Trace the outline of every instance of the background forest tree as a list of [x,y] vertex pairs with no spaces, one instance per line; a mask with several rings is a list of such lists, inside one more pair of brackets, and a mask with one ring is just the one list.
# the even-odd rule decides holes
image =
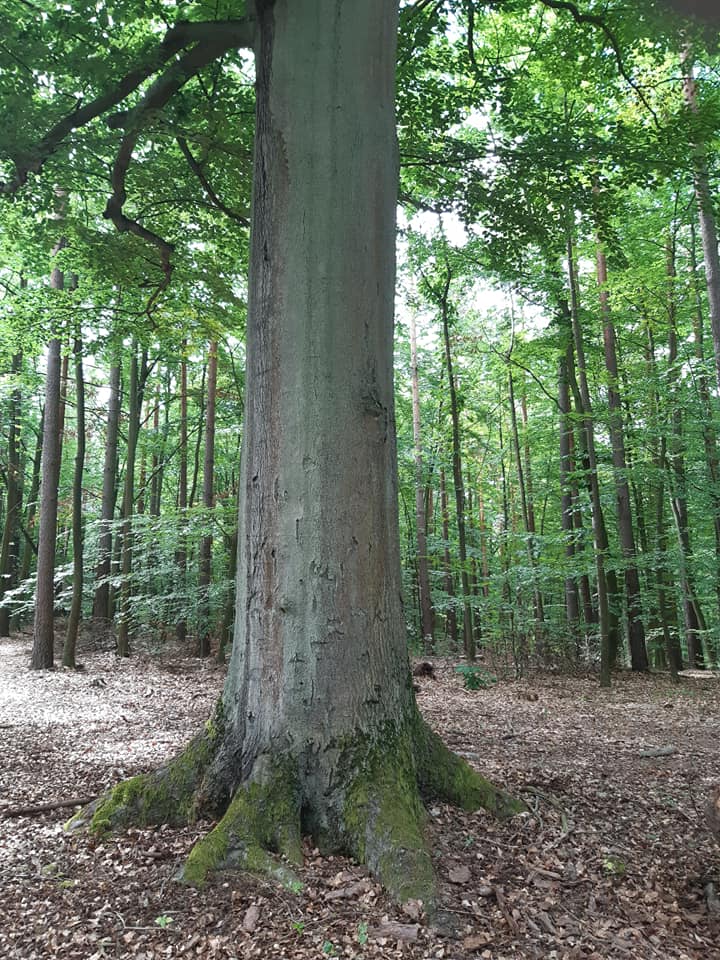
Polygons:
[[[718,107],[715,37],[648,4],[607,3],[600,18],[591,4],[508,2],[501,4],[403,3],[397,76],[402,208],[396,370],[405,609],[412,639],[430,652],[496,654],[518,673],[534,662],[602,662],[605,680],[613,663],[676,668],[716,663],[720,609],[720,494],[717,451],[718,275],[713,265]],[[31,621],[37,601],[70,613],[74,583],[84,625],[114,624],[119,653],[128,654],[139,636],[158,646],[176,636],[191,652],[222,648],[231,628],[240,431],[243,415],[246,284],[254,99],[252,68],[233,46],[203,67],[176,59],[172,98],[148,80],[91,123],[79,123],[83,109],[133,66],[167,28],[165,7],[122,2],[86,9],[14,3],[0,54],[0,95],[3,105],[1,243],[3,397],[2,632]],[[39,491],[50,458],[40,441],[54,433],[60,442],[57,488],[58,516],[47,539],[55,554],[42,561]],[[197,23],[209,15],[203,4],[190,4],[177,15]],[[74,112],[78,125],[60,131],[53,125]],[[230,4],[209,14],[221,20],[239,12]],[[411,364],[410,322],[416,325],[416,364]],[[413,430],[413,375],[418,387]]]

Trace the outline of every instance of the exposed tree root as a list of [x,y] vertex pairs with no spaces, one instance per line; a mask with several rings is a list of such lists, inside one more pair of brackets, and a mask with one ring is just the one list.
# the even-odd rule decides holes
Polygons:
[[373,737],[360,736],[297,755],[283,753],[263,754],[257,759],[248,778],[219,809],[217,794],[212,788],[211,762],[217,760],[223,733],[221,712],[182,754],[159,771],[129,779],[72,818],[67,827],[85,826],[100,833],[134,824],[185,823],[203,815],[221,816],[215,827],[195,845],[177,879],[201,886],[215,870],[235,868],[266,876],[288,885],[299,883],[291,865],[302,863],[301,834],[310,834],[324,851],[345,853],[366,864],[397,901],[422,900],[428,910],[434,909],[435,884],[430,854],[423,835],[426,816],[421,796],[443,799],[469,810],[483,806],[499,817],[509,817],[526,809],[523,804],[478,775],[466,762],[452,753],[418,715],[402,729],[390,728]]

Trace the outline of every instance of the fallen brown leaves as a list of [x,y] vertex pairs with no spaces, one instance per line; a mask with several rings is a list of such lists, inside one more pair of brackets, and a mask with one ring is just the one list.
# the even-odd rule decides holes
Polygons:
[[456,751],[527,801],[530,813],[501,824],[482,812],[469,814],[443,805],[429,805],[428,827],[444,905],[437,931],[429,928],[418,903],[395,908],[364,869],[340,858],[324,858],[308,845],[301,890],[293,892],[243,876],[222,875],[201,892],[178,885],[172,878],[196,838],[209,827],[137,829],[101,842],[61,832],[68,809],[34,810],[31,816],[2,817],[2,811],[97,794],[121,778],[155,766],[183,744],[210,713],[223,679],[215,665],[183,658],[117,660],[111,653],[85,653],[85,672],[32,673],[27,670],[28,640],[21,638],[0,644],[0,956],[9,960],[196,957],[207,958],[459,958],[553,960],[709,960],[720,955],[718,917],[707,913],[706,887],[720,880],[718,849],[705,826],[704,811],[711,787],[720,782],[720,698],[717,678],[690,676],[676,690],[663,678],[618,677],[612,691],[601,691],[592,679],[541,678],[467,692],[450,664],[433,660],[434,678],[421,676],[418,699],[427,717]]

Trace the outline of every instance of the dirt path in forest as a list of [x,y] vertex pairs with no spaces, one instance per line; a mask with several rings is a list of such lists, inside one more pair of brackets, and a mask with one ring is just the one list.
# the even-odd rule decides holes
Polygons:
[[30,639],[24,636],[0,644],[0,957],[10,960],[195,957],[210,958],[459,958],[553,960],[628,958],[632,960],[720,960],[720,917],[708,916],[703,888],[710,879],[720,884],[720,851],[705,829],[702,808],[711,785],[720,783],[720,683],[716,677],[688,676],[674,689],[665,678],[618,677],[612,691],[601,691],[592,679],[544,677],[468,691],[450,662],[436,661],[436,678],[421,679],[418,698],[425,715],[453,747],[486,773],[526,799],[532,812],[502,825],[481,812],[470,815],[442,805],[430,806],[428,828],[452,936],[442,936],[390,904],[363,869],[339,858],[323,859],[308,846],[302,891],[292,892],[243,877],[222,875],[200,892],[173,883],[173,873],[207,823],[180,830],[167,827],[132,831],[97,844],[86,836],[65,836],[61,828],[71,809],[9,818],[1,815],[9,807],[94,795],[122,777],[153,767],[180,747],[210,713],[221,686],[223,673],[215,665],[169,655],[118,661],[112,653],[81,650],[84,672],[31,673],[27,668]]

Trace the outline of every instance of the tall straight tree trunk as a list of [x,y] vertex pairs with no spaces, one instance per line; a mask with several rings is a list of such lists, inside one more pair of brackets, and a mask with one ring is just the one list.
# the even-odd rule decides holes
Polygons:
[[[31,663],[32,669],[51,669],[54,665],[54,580],[57,528],[58,493],[61,461],[61,426],[60,417],[61,395],[61,340],[54,336],[49,343],[47,360],[41,469],[42,469],[39,531],[33,645]],[[64,289],[64,273],[57,267],[53,267],[50,283],[52,290],[60,291]],[[65,242],[63,238],[55,248],[55,255],[64,248]]]
[[82,614],[83,585],[84,579],[83,550],[83,479],[86,443],[85,416],[85,389],[83,375],[83,345],[79,323],[74,342],[76,421],[77,431],[72,500],[73,504],[72,523],[73,557],[73,586],[71,606],[63,652],[63,667],[75,668],[75,653],[79,626]]
[[715,545],[716,583],[716,594],[720,611],[720,459],[718,455],[714,410],[709,381],[705,366],[703,306],[698,279],[696,256],[696,240],[694,228],[691,224],[691,243],[690,247],[691,269],[694,294],[693,328],[694,340],[694,353],[699,362],[697,376],[698,388],[702,411],[702,430],[712,507]]
[[[583,435],[588,465],[588,482],[590,486],[598,600],[598,608],[601,650],[600,682],[602,686],[610,686],[613,655],[611,640],[610,614],[605,566],[607,551],[607,540],[602,511],[595,446],[594,425],[587,375],[583,336],[580,322],[575,257],[572,239],[568,237],[567,256],[570,297],[570,314],[576,360],[580,403],[577,410],[582,416]],[[567,309],[567,304],[560,303],[560,310]]]
[[101,505],[100,533],[98,541],[98,555],[95,576],[96,584],[93,603],[93,617],[105,621],[110,621],[110,580],[113,535],[112,530],[117,494],[118,438],[119,433],[121,365],[118,360],[113,360],[110,367],[108,388],[109,392],[104,457]]
[[463,646],[465,655],[468,661],[474,661],[476,655],[472,616],[471,600],[467,556],[465,520],[465,498],[462,468],[458,401],[449,332],[449,303],[448,299],[451,274],[448,267],[447,278],[440,301],[451,410],[453,463],[453,478],[457,518],[461,589],[463,606]]
[[138,361],[137,344],[132,342],[129,387],[128,429],[125,480],[124,484],[121,563],[121,581],[117,631],[117,652],[119,656],[126,657],[130,654],[129,636],[130,632],[132,591],[130,579],[132,570],[132,519],[134,511],[135,483],[135,464],[141,417],[143,388],[147,374],[147,350],[143,350],[140,365]]
[[154,517],[160,517],[161,487],[161,461],[162,457],[160,427],[160,383],[158,382],[155,393],[152,418],[153,446],[151,462],[149,514]]
[[575,559],[575,531],[572,489],[573,464],[572,457],[572,432],[570,396],[568,378],[569,355],[572,350],[572,342],[568,338],[566,351],[560,356],[558,380],[558,405],[560,414],[559,433],[560,462],[561,512],[561,525],[565,547],[565,555],[568,567],[565,578],[565,599],[566,619],[575,651],[575,656],[579,656],[579,598],[577,581],[572,571]]
[[621,398],[619,392],[619,377],[614,324],[610,307],[606,256],[599,243],[596,252],[597,275],[603,331],[605,362],[608,378],[608,394],[609,424],[614,472],[618,530],[624,564],[624,574],[628,619],[628,630],[631,664],[633,671],[645,671],[649,669],[643,624],[639,577],[636,562],[637,556],[633,526],[627,468]]
[[449,528],[449,512],[445,469],[440,470],[440,502],[442,526],[444,567],[444,587],[449,599],[449,604],[446,616],[446,634],[452,650],[456,651],[458,647],[458,630],[457,615],[455,603],[455,591],[449,540],[450,533]]
[[418,585],[420,605],[420,623],[424,649],[428,654],[434,650],[434,617],[430,589],[427,537],[425,494],[421,429],[421,413],[418,374],[417,349],[417,337],[415,315],[411,310],[410,321],[411,355],[411,372],[415,477],[415,516],[418,562]]
[[[5,593],[16,585],[19,563],[21,514],[22,510],[23,484],[20,455],[20,434],[22,393],[18,382],[22,367],[22,353],[18,352],[12,357],[11,374],[15,380],[11,393],[8,408],[8,421],[7,470],[5,512],[0,555],[0,603]],[[9,637],[11,617],[10,610],[7,606],[0,606],[0,637]]]
[[26,502],[26,509],[24,521],[23,544],[19,577],[18,578],[21,583],[27,580],[30,574],[33,558],[37,552],[33,534],[37,512],[37,506],[41,480],[41,468],[42,450],[44,438],[44,403],[41,410],[32,467],[32,471],[29,490]]
[[[215,504],[214,489],[215,445],[216,398],[217,384],[217,342],[213,341],[209,348],[207,371],[207,391],[203,472],[203,503],[206,513],[206,524],[211,524],[211,512]],[[210,655],[210,607],[209,594],[211,579],[213,533],[208,526],[208,531],[201,540],[199,559],[199,575],[198,579],[200,595],[198,633],[198,657],[206,657]]]
[[[421,790],[474,803],[468,794],[482,787],[487,804],[507,812],[519,810],[452,755],[423,722],[414,703],[402,609],[392,381],[392,333],[396,188],[394,84],[398,7],[394,0],[279,0],[255,3],[258,27],[256,152],[248,314],[246,412],[240,484],[239,543],[235,639],[220,715],[185,755],[180,782],[173,775],[178,765],[119,790],[95,814],[116,824],[139,813],[154,822],[170,789],[177,810],[212,811],[221,821],[191,852],[182,873],[185,881],[203,882],[211,869],[232,864],[289,880],[287,862],[302,861],[302,834],[310,834],[326,851],[344,851],[365,862],[400,902],[419,898],[432,909],[434,890],[430,858],[422,833]],[[269,851],[285,854],[286,864],[274,859]]]
[[199,408],[194,452],[193,471],[191,487],[188,501],[188,505],[191,510],[194,504],[197,490],[200,470],[200,452],[202,448],[203,434],[203,427],[206,415],[205,410],[205,390],[207,370],[207,365],[203,363],[200,389]]
[[[187,378],[187,340],[183,340],[182,349],[182,358],[180,368],[180,430],[179,453],[178,506],[180,529],[176,559],[181,586],[185,589],[187,578],[187,540],[185,528],[187,520],[188,444],[188,401]],[[186,602],[183,598],[181,609],[176,624],[176,640],[183,645],[187,636],[187,619]]]
[[511,366],[508,370],[508,401],[513,445],[520,497],[522,519],[525,532],[526,551],[533,581],[534,634],[537,654],[541,657],[545,657],[544,616],[544,608],[538,581],[534,508],[531,510],[526,483],[526,475],[522,457],[518,426],[513,375]]
[[[705,143],[699,131],[690,145],[693,152],[693,164],[695,195],[697,204],[703,252],[707,293],[710,309],[710,321],[713,343],[717,386],[720,390],[720,256],[718,252],[718,237],[715,212],[710,184]],[[694,73],[693,55],[690,45],[686,45],[681,60],[683,75],[683,92],[688,108],[693,116],[698,114],[697,89]]]
[[686,642],[690,666],[694,668],[704,667],[702,634],[705,620],[693,583],[691,568],[692,562],[692,550],[687,499],[687,487],[684,452],[683,417],[678,387],[678,347],[675,286],[676,274],[674,250],[671,242],[667,249],[668,295],[668,373],[667,377],[670,406],[669,418],[671,425],[670,455],[668,466],[671,479],[671,498],[680,551],[680,583],[682,592]]

